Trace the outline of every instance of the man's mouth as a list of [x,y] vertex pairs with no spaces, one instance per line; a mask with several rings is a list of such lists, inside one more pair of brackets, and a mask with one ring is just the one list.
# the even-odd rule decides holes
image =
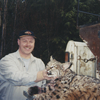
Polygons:
[[30,50],[32,48],[29,47],[25,47],[26,50]]

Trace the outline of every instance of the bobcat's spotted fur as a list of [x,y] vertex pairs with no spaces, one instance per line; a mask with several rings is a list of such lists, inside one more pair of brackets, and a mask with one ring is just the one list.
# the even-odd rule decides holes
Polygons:
[[63,64],[59,62],[54,59],[50,60],[46,67],[48,71],[48,74],[55,75],[53,76],[58,76],[58,78],[54,81],[53,85],[54,83],[54,90],[50,90],[46,91],[46,93],[37,94],[33,96],[34,98],[34,100],[100,100],[100,81],[99,79],[95,79],[91,77],[87,76],[79,75],[75,74],[72,70],[71,71],[69,67],[70,63],[68,62]]

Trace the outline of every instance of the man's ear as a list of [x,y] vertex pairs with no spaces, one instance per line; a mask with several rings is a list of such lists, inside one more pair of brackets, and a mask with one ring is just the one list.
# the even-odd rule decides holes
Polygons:
[[19,38],[17,41],[17,42],[19,46]]
[[71,67],[72,63],[70,62],[65,62],[67,63],[63,63],[63,69],[65,70]]

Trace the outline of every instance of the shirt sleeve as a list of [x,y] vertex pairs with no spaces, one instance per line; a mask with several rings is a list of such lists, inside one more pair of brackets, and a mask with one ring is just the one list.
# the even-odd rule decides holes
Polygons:
[[[45,69],[45,65],[43,61],[42,62],[41,58],[38,64],[39,64],[38,67],[39,65],[39,70],[44,70]],[[41,87],[41,85],[46,84],[46,80],[43,80],[39,82],[38,81],[37,86]]]
[[37,74],[38,71],[33,72],[35,73],[31,72],[28,72],[19,70],[15,62],[9,57],[5,57],[4,59],[1,59],[0,64],[0,74],[4,79],[5,80],[10,83],[16,86],[23,86],[27,84],[36,80]]
[[[45,69],[45,65],[41,59],[37,59],[37,64],[39,65],[37,65],[39,69],[38,70],[40,71]],[[46,80],[42,80],[44,81],[37,82],[37,83],[33,81],[28,83],[28,84],[25,85],[30,85],[35,84],[40,87],[41,87],[42,84],[46,84]]]

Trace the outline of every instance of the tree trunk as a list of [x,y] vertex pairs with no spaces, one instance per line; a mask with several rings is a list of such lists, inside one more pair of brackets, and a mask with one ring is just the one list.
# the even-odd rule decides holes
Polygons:
[[17,10],[17,6],[18,0],[16,0],[16,3],[15,12],[14,25],[12,38],[12,45],[11,52],[13,52],[14,40],[15,33],[16,29],[16,22]]
[[2,8],[0,8],[0,28],[1,26],[1,14]]
[[4,11],[3,22],[2,29],[2,33],[1,46],[1,55],[0,56],[3,57],[5,53],[5,44],[6,40],[5,42],[6,30],[6,20],[7,10],[7,6],[8,0],[4,0]]

